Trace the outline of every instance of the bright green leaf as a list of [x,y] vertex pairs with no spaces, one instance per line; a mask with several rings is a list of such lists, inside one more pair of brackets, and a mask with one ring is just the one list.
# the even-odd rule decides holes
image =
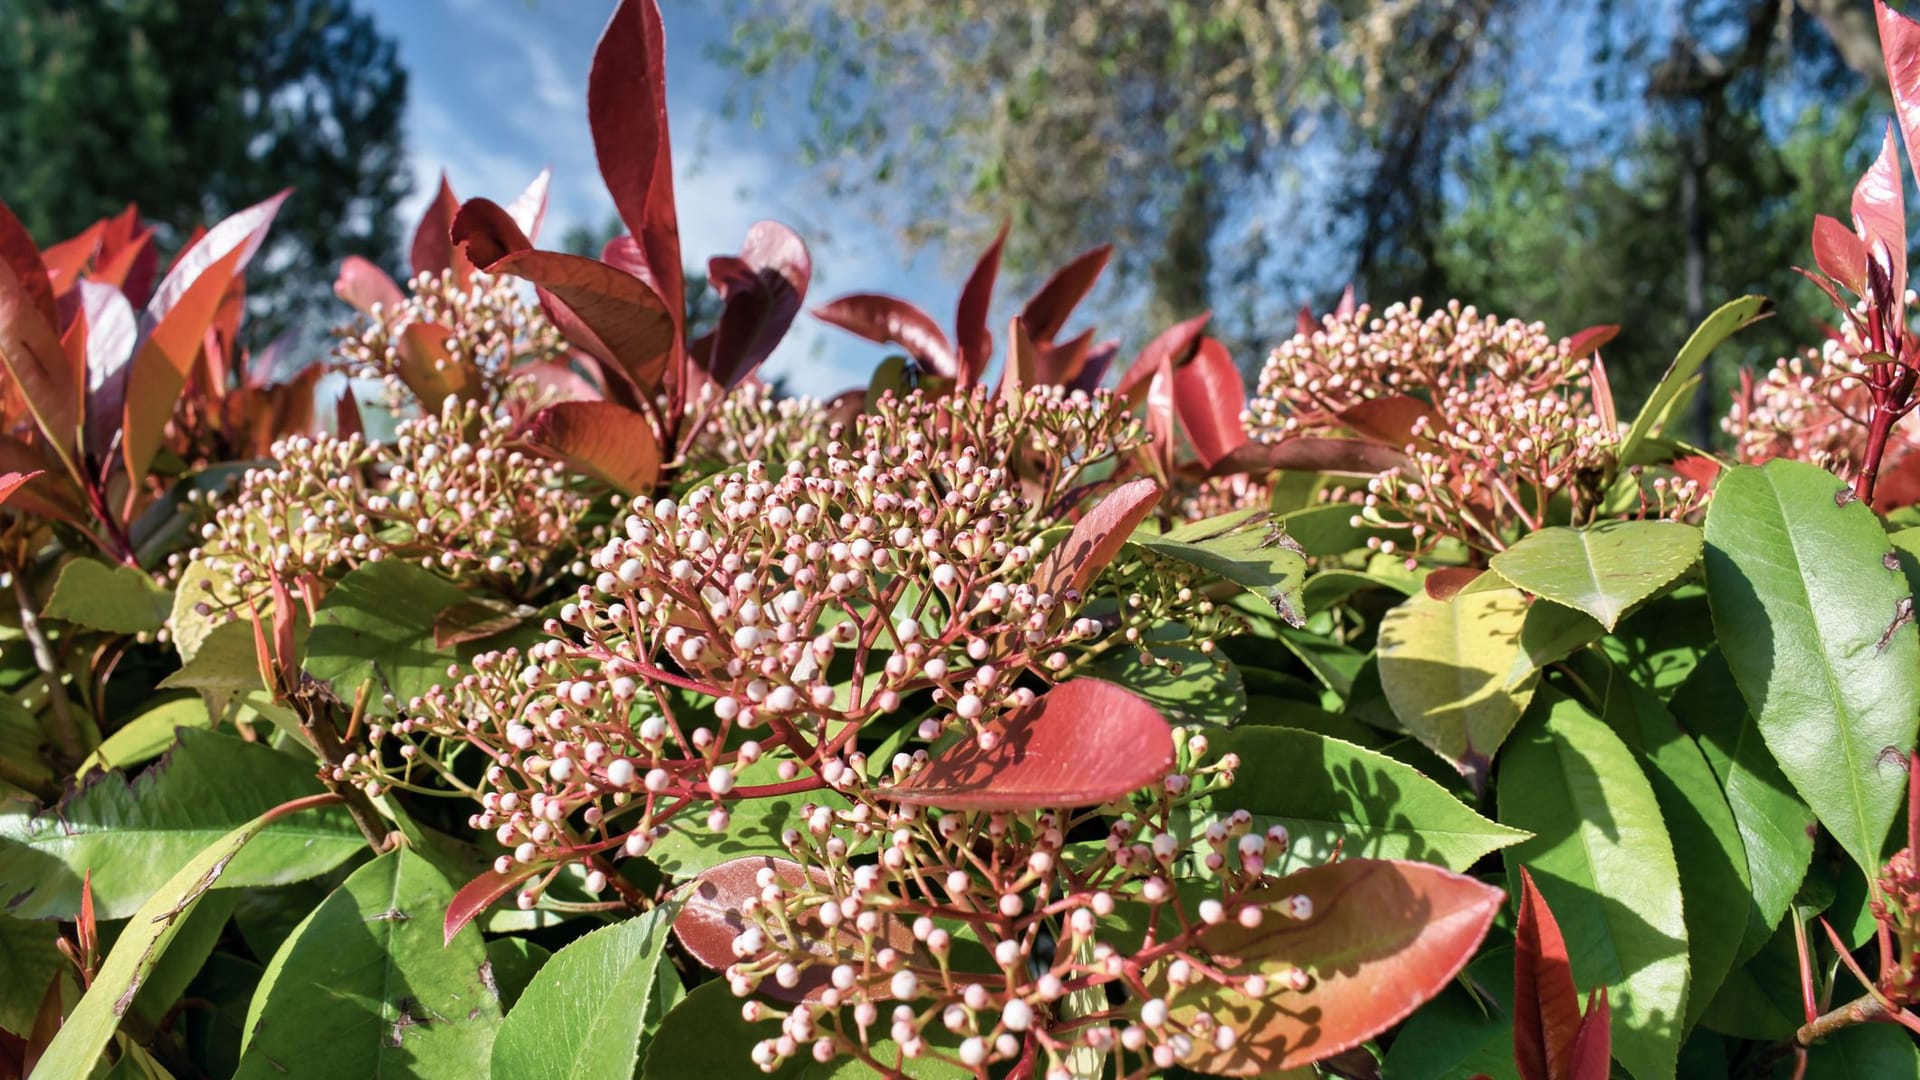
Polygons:
[[1906,796],[1907,776],[1899,758],[1911,750],[1920,716],[1920,640],[1911,628],[1896,626],[1896,614],[1910,597],[1904,576],[1882,562],[1889,550],[1884,530],[1868,506],[1853,500],[1841,480],[1814,465],[1777,458],[1762,467],[1737,467],[1721,476],[1706,521],[1706,570],[1714,624],[1728,666],[1782,771],[1837,841],[1869,875],[1878,873],[1882,844]]
[[[310,764],[231,735],[183,729],[178,746],[166,759],[129,781],[120,773],[98,774],[54,810],[36,817],[23,807],[0,805],[0,894],[12,902],[12,913],[21,917],[71,919],[78,911],[83,875],[91,869],[96,915],[103,920],[127,917],[195,855],[249,819],[279,804],[323,791]],[[366,842],[343,809],[331,807],[271,825],[224,869],[222,885],[281,885],[325,872],[364,848]]]
[[1636,417],[1616,456],[1622,463],[1635,464],[1637,451],[1653,433],[1659,421],[1672,412],[1711,352],[1734,333],[1765,315],[1772,305],[1765,297],[1742,296],[1722,306],[1710,315],[1691,335]]
[[1658,698],[1622,673],[1596,663],[1608,675],[1602,716],[1640,761],[1655,794],[1672,841],[1682,889],[1690,956],[1690,977],[1686,1024],[1691,1027],[1736,961],[1746,928],[1744,921],[1727,916],[1751,904],[1746,852],[1734,816],[1706,759],[1697,744],[1680,729]]
[[1139,649],[1122,645],[1110,651],[1090,667],[1086,673],[1121,685],[1148,700],[1173,722],[1215,725],[1232,724],[1246,711],[1246,692],[1239,672],[1220,650],[1210,655],[1179,644],[1149,646],[1158,663],[1142,663]]
[[1537,834],[1504,854],[1511,877],[1527,866],[1556,916],[1567,944],[1577,986],[1608,986],[1612,1010],[1614,1056],[1639,1080],[1660,1080],[1674,1076],[1688,986],[1688,947],[1681,882],[1673,848],[1657,799],[1631,750],[1602,722],[1575,701],[1548,690],[1536,700],[1529,719],[1506,750],[1498,776],[1498,801],[1501,821]]
[[1702,546],[1701,531],[1687,524],[1663,521],[1615,520],[1583,528],[1550,527],[1530,534],[1491,560],[1492,568],[1513,584],[1530,593],[1590,615],[1611,632],[1624,614],[1678,579],[1699,560]]
[[238,1077],[276,1080],[290,1068],[325,1062],[327,1075],[363,1077],[389,1076],[468,1078],[488,1075],[489,1054],[501,1017],[499,998],[485,969],[487,956],[477,928],[469,926],[443,946],[441,927],[454,890],[437,868],[402,846],[360,867],[305,919],[269,962],[249,1012]]
[[1306,557],[1286,541],[1284,531],[1259,521],[1265,512],[1237,512],[1188,525],[1162,536],[1140,529],[1128,541],[1134,546],[1199,567],[1260,597],[1287,623],[1299,626],[1305,609],[1302,591],[1307,569]]
[[180,698],[155,705],[126,723],[111,735],[75,769],[75,775],[84,776],[90,771],[129,767],[144,763],[158,756],[175,743],[176,728],[184,727],[206,729],[213,723],[204,700],[197,698]]
[[548,1077],[579,1080],[633,1076],[653,991],[665,959],[664,947],[679,905],[669,904],[583,936],[556,954],[536,975],[502,1025],[492,1051],[492,1075],[531,1079]]
[[95,559],[77,558],[67,563],[60,573],[44,614],[49,618],[116,633],[131,634],[156,631],[166,622],[174,597],[138,567],[111,567]]
[[1386,614],[1380,626],[1378,657],[1379,679],[1394,713],[1406,730],[1478,782],[1484,782],[1493,755],[1519,720],[1537,680],[1528,675],[1510,687],[1528,607],[1526,595],[1512,588],[1459,594],[1448,601],[1438,601],[1420,593]]
[[393,711],[380,700],[388,692],[402,704],[446,680],[446,666],[459,657],[455,651],[436,648],[433,627],[440,612],[468,599],[456,586],[413,564],[391,560],[363,565],[345,576],[328,594],[317,611],[307,650],[306,671],[318,680],[329,683],[343,700],[352,700],[362,684],[372,681],[374,708],[388,715]]
[[1303,866],[1327,861],[1337,850],[1348,857],[1420,860],[1462,872],[1487,853],[1527,839],[1528,833],[1487,820],[1410,766],[1379,753],[1328,736],[1290,728],[1243,725],[1227,731],[1208,733],[1211,756],[1238,754],[1238,783],[1189,807],[1186,826],[1194,835],[1240,808],[1253,814],[1256,831],[1283,824],[1290,834],[1289,855]]
[[224,835],[179,867],[131,916],[86,994],[65,1021],[31,1076],[52,1080],[86,1076],[116,1030],[138,987],[155,967],[203,896],[231,871],[251,841],[287,812],[285,805],[273,807]]
[[1750,891],[1746,932],[1738,956],[1742,960],[1755,954],[1773,933],[1807,875],[1813,853],[1815,817],[1793,791],[1747,713],[1723,656],[1716,649],[1705,654],[1670,701],[1670,712],[1693,733],[1730,806],[1747,859]]
[[[1398,1031],[1381,1065],[1381,1080],[1450,1080],[1470,1076],[1489,1076],[1499,1080],[1519,1080],[1513,1047],[1514,954],[1510,946],[1485,951],[1462,972],[1461,985],[1453,985],[1415,1012]],[[1469,993],[1467,986],[1473,986],[1479,993]]]

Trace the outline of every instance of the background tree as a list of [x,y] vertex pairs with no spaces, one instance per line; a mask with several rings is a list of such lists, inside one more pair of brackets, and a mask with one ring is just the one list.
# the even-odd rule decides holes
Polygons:
[[[752,77],[739,105],[752,110],[767,92],[808,88],[816,127],[803,141],[838,189],[891,188],[876,205],[913,240],[957,219],[987,231],[1011,213],[1014,277],[1103,239],[1117,241],[1120,287],[1107,304],[1131,338],[1174,317],[1213,307],[1245,363],[1261,354],[1301,302],[1327,303],[1349,279],[1372,299],[1454,295],[1567,332],[1602,321],[1626,327],[1608,356],[1622,393],[1633,394],[1657,376],[1692,324],[1718,301],[1755,289],[1782,300],[1783,314],[1719,362],[1762,362],[1816,336],[1820,306],[1794,275],[1814,209],[1839,213],[1866,149],[1852,122],[1874,101],[1881,65],[1869,8],[1839,0],[1608,0],[1598,6],[1561,0],[1335,0],[1150,4],[1134,0],[1008,5],[910,0],[736,0],[737,32],[721,56]],[[942,235],[941,244],[970,259],[978,237]]]
[[358,253],[397,270],[402,227],[393,211],[409,190],[401,128],[408,84],[392,42],[346,0],[115,0],[0,0],[0,161],[5,161],[8,200],[38,241],[52,243],[135,201],[170,249],[195,225],[215,220],[289,185],[297,188],[273,226],[275,242],[252,274],[255,334],[272,334],[296,324],[317,332],[334,316],[329,283],[341,258]]

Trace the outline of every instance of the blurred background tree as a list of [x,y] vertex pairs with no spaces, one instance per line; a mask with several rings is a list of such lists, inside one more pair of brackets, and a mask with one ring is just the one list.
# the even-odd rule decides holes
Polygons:
[[[717,57],[749,76],[734,106],[758,117],[770,95],[806,90],[814,122],[801,144],[824,165],[828,192],[870,191],[880,212],[912,242],[930,239],[966,259],[1005,215],[1015,220],[1007,255],[1016,282],[1102,240],[1116,241],[1119,288],[1107,291],[1107,319],[1129,337],[1209,307],[1247,365],[1287,331],[1301,302],[1324,307],[1350,279],[1365,298],[1460,297],[1488,310],[1543,321],[1560,334],[1605,321],[1625,327],[1608,355],[1617,388],[1630,402],[1656,378],[1693,324],[1724,299],[1757,290],[1781,300],[1784,315],[1744,336],[1742,360],[1756,364],[1817,339],[1823,301],[1795,276],[1815,210],[1844,215],[1849,191],[1879,134],[1853,137],[1868,110],[1887,108],[1871,8],[1849,0],[1033,0],[1016,6],[980,0],[734,0],[734,37]],[[1710,407],[1724,407],[1724,367]]]
[[8,200],[38,242],[50,245],[137,199],[144,218],[160,227],[163,250],[170,253],[196,224],[207,224],[290,185],[297,190],[276,219],[272,245],[249,276],[257,342],[292,326],[317,334],[339,318],[329,287],[342,257],[356,253],[397,271],[404,232],[394,210],[411,188],[401,128],[408,82],[392,41],[378,33],[371,17],[339,0],[0,0],[0,153]]

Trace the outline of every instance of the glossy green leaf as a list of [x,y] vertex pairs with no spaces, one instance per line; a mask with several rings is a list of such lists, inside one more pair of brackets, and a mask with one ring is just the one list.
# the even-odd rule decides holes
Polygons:
[[1820,1041],[1809,1050],[1805,1080],[1908,1080],[1920,1076],[1920,1054],[1911,1035],[1893,1024],[1861,1024],[1847,1027]]
[[1702,544],[1700,530],[1679,522],[1614,520],[1583,528],[1552,527],[1533,532],[1491,559],[1491,567],[1511,583],[1532,594],[1588,614],[1611,632],[1625,613],[1675,581],[1699,560]]
[[1566,941],[1577,986],[1608,986],[1612,1010],[1614,1057],[1639,1080],[1673,1077],[1682,1031],[1681,1019],[1688,990],[1688,946],[1682,887],[1674,851],[1656,796],[1630,749],[1608,726],[1572,699],[1544,691],[1504,755],[1497,779],[1501,821],[1536,833],[1535,838],[1505,851],[1510,876],[1526,865],[1557,918]]
[[75,769],[75,775],[84,776],[90,771],[128,768],[154,759],[175,743],[177,727],[205,729],[213,724],[205,702],[198,698],[178,698],[152,706],[115,731]]
[[1135,546],[1199,567],[1260,597],[1287,623],[1298,626],[1303,619],[1304,603],[1302,592],[1307,570],[1306,558],[1278,527],[1264,522],[1264,512],[1237,512],[1187,525],[1163,536],[1139,529],[1128,541]]
[[387,693],[402,704],[446,680],[446,666],[459,657],[457,653],[435,647],[434,626],[439,613],[467,599],[459,588],[414,564],[391,560],[366,564],[346,575],[328,594],[317,611],[307,649],[306,670],[311,676],[332,686],[337,696],[351,702],[363,684],[372,682],[374,708],[386,715],[394,710],[380,700]]
[[1636,455],[1662,419],[1672,413],[1711,352],[1734,333],[1765,315],[1771,306],[1764,296],[1742,296],[1722,306],[1710,315],[1691,335],[1634,420],[1617,454],[1617,459],[1628,464],[1637,463]]
[[679,905],[669,904],[585,935],[554,955],[535,977],[503,1023],[492,1050],[492,1076],[574,1080],[633,1076],[653,991],[662,967],[672,970],[663,950]]
[[1813,852],[1815,817],[1794,791],[1765,746],[1758,730],[1748,715],[1723,656],[1716,649],[1706,653],[1670,701],[1670,711],[1694,736],[1730,806],[1747,860],[1750,889],[1745,934],[1738,955],[1741,960],[1753,955],[1771,936],[1807,874]]
[[[919,1080],[973,1080],[975,1073],[953,1061],[930,1056],[911,1060],[902,1059],[898,1045],[875,1032],[867,1051],[874,1061],[893,1071],[878,1071],[854,1058],[841,1057],[827,1063],[815,1062],[805,1048],[771,1072],[763,1072],[750,1058],[753,1046],[761,1040],[777,1038],[781,1032],[776,1019],[749,1024],[741,1017],[740,1000],[732,995],[724,980],[712,980],[696,988],[667,1013],[648,1042],[641,1075],[644,1080],[740,1080],[863,1080],[878,1075]],[[935,1024],[926,1030],[929,1038],[940,1030]]]
[[501,1020],[500,1002],[486,966],[486,953],[477,928],[469,927],[442,946],[442,922],[455,889],[429,862],[402,846],[360,867],[305,919],[269,962],[249,1012],[238,1077],[274,1079],[293,1068],[325,1061],[328,1075],[468,1078],[487,1075],[490,1049]]
[[1600,644],[1616,666],[1630,674],[1638,684],[1653,691],[1665,701],[1685,681],[1713,640],[1710,610],[1703,586],[1689,583],[1674,591],[1657,604],[1642,608],[1626,618],[1614,633],[1605,637]]
[[1746,929],[1744,920],[1727,917],[1751,904],[1747,857],[1736,821],[1715,775],[1697,744],[1680,728],[1656,696],[1620,672],[1609,670],[1603,717],[1639,760],[1653,789],[1672,842],[1680,877],[1690,955],[1687,1027],[1696,1021],[1736,960]]
[[510,1014],[520,996],[553,954],[547,949],[523,937],[507,936],[490,939],[486,943],[488,962],[500,996],[502,1005]]
[[1445,602],[1418,594],[1385,615],[1380,626],[1378,657],[1379,679],[1395,716],[1404,728],[1476,782],[1484,782],[1492,757],[1519,720],[1536,682],[1530,674],[1511,687],[1508,680],[1515,671],[1528,605],[1526,596],[1514,588],[1460,594]]
[[1800,997],[1798,952],[1791,926],[1783,925],[1762,941],[1762,947],[1731,971],[1702,1013],[1702,1026],[1734,1037],[1770,1042],[1788,1040],[1804,1021]]
[[1519,1080],[1513,1047],[1514,953],[1510,947],[1485,950],[1463,971],[1461,980],[1415,1012],[1398,1031],[1381,1064],[1381,1080],[1450,1080],[1470,1076],[1487,1076],[1499,1080]]
[[1348,857],[1420,860],[1463,871],[1489,852],[1526,840],[1529,834],[1486,819],[1411,767],[1382,754],[1314,732],[1278,727],[1245,725],[1223,732],[1208,732],[1211,757],[1234,753],[1240,758],[1235,785],[1191,805],[1185,826],[1195,833],[1241,808],[1253,814],[1256,830],[1284,824],[1290,835],[1289,854],[1302,866],[1330,860],[1337,851]]
[[1722,652],[1772,754],[1807,805],[1867,874],[1878,873],[1882,845],[1906,795],[1907,779],[1900,757],[1912,748],[1920,713],[1920,640],[1911,626],[1896,626],[1896,614],[1910,598],[1904,575],[1882,562],[1890,550],[1884,530],[1869,508],[1853,499],[1840,479],[1812,465],[1778,458],[1761,467],[1738,467],[1721,476],[1706,521],[1706,571],[1715,627]]
[[192,660],[205,639],[215,628],[231,621],[234,609],[241,603],[241,594],[227,568],[216,569],[201,561],[189,562],[180,575],[180,582],[174,594],[169,625],[172,640],[183,661]]
[[58,1080],[86,1076],[117,1029],[140,984],[151,973],[201,899],[232,870],[250,842],[278,818],[312,812],[285,804],[272,808],[225,834],[177,869],[131,916],[85,995],[67,1019],[31,1075],[38,1080]]
[[8,973],[0,982],[0,1029],[23,1035],[28,1032],[45,990],[54,976],[69,965],[57,948],[60,926],[52,921],[19,919],[0,913],[0,970]]
[[46,617],[109,632],[129,634],[157,631],[164,623],[174,602],[172,593],[155,583],[150,575],[136,567],[112,566],[90,558],[74,558],[63,567],[44,612]]
[[[311,763],[230,735],[185,729],[171,755],[129,782],[121,773],[97,774],[57,808],[37,817],[24,807],[0,804],[0,895],[9,898],[12,914],[30,918],[71,918],[78,912],[83,875],[91,869],[96,914],[103,920],[127,917],[198,853],[256,815],[284,802],[322,792]],[[272,824],[223,871],[223,885],[281,885],[325,872],[364,848],[366,842],[343,809],[331,807]]]
[[1157,663],[1142,663],[1139,650],[1125,645],[1114,648],[1087,669],[1085,673],[1123,686],[1149,701],[1170,720],[1179,723],[1222,725],[1234,723],[1245,711],[1247,698],[1240,672],[1221,651],[1210,655],[1177,643],[1147,647]]

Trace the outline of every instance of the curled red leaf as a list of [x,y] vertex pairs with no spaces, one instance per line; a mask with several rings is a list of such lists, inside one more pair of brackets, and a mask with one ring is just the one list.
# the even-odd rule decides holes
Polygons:
[[776,221],[761,221],[750,228],[739,257],[717,257],[709,261],[709,280],[726,305],[703,358],[706,372],[726,391],[738,386],[762,364],[782,340],[799,311],[811,279],[812,263],[804,241],[791,229]]
[[453,218],[450,230],[451,240],[477,268],[491,272],[493,266],[509,255],[532,247],[531,241],[511,212],[488,199],[476,198],[465,202]]
[[1211,313],[1207,312],[1171,326],[1153,339],[1143,350],[1123,375],[1116,389],[1118,394],[1136,404],[1143,399],[1149,383],[1165,363],[1177,367],[1188,359],[1197,345]]
[[1203,466],[1209,469],[1249,440],[1241,416],[1245,403],[1245,384],[1224,344],[1213,338],[1203,338],[1190,363],[1174,369],[1173,377],[1175,410],[1182,428]]
[[933,319],[917,306],[894,297],[877,294],[851,294],[834,300],[811,311],[815,317],[873,342],[899,345],[923,368],[943,377],[955,378],[959,370],[959,361],[952,345]]
[[556,319],[556,324],[575,346],[617,365],[642,390],[659,384],[675,339],[677,323],[662,296],[639,279],[598,260],[556,252],[525,250],[510,253],[491,265],[490,272],[515,276],[531,282],[566,307],[569,318]]
[[1090,291],[1109,262],[1112,252],[1111,244],[1103,244],[1079,255],[1051,275],[1027,302],[1021,313],[1036,344],[1050,344],[1064,327],[1072,313]]

